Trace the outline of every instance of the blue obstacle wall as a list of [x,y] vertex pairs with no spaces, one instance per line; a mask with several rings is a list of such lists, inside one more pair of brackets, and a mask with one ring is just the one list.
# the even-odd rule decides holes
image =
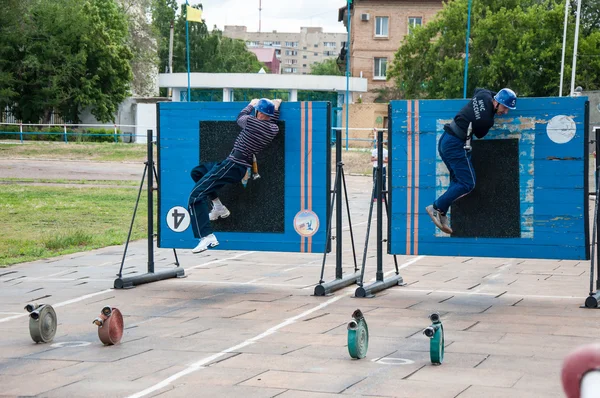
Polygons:
[[[489,165],[503,161],[503,154],[492,149],[502,147],[503,140],[511,140],[518,148],[513,157],[519,162],[514,177],[518,196],[508,212],[517,212],[517,236],[505,237],[474,236],[464,237],[451,236],[437,230],[424,209],[446,190],[450,180],[448,171],[438,154],[437,145],[442,134],[444,124],[449,122],[468,100],[427,100],[393,101],[390,105],[390,204],[388,252],[392,254],[420,254],[454,256],[471,256],[564,259],[588,259],[588,190],[587,97],[563,98],[524,98],[518,100],[518,109],[502,117],[497,117],[495,125],[482,141],[492,140],[479,147],[488,149],[484,156]],[[488,223],[484,210],[472,204],[463,213],[480,213],[469,221],[474,229]],[[502,174],[486,175],[477,169],[477,189],[482,181],[488,184],[488,192],[493,192],[494,181]],[[448,213],[452,227],[459,221],[452,219],[454,204]],[[474,154],[479,149],[474,136]],[[500,197],[504,192],[494,192]]]
[[[284,198],[279,198],[284,204],[284,230],[276,233],[222,231],[216,232],[220,245],[215,249],[302,252],[325,252],[330,189],[330,104],[326,102],[286,102],[281,105],[280,120],[285,124],[284,141],[285,155]],[[158,178],[159,182],[158,207],[158,246],[166,248],[192,248],[198,243],[192,232],[187,211],[188,196],[194,185],[189,172],[199,164],[202,121],[235,122],[239,113],[248,103],[234,102],[174,102],[157,104],[158,130]],[[263,175],[259,181],[261,189],[269,190],[269,175]],[[259,209],[245,208],[244,212],[263,211],[268,218],[269,207]],[[233,213],[226,221],[234,221],[245,214]],[[244,193],[234,200],[244,201]],[[177,223],[173,224],[174,214],[178,216]]]

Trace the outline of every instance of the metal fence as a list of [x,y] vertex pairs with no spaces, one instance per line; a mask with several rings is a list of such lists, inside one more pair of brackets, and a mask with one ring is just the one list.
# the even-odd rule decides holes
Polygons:
[[349,127],[347,130],[346,127],[332,127],[332,146],[336,142],[335,138],[337,129],[341,132],[341,140],[346,150],[350,150],[350,144],[354,143],[353,147],[360,148],[375,148],[377,143],[377,131],[384,131],[384,140],[383,142],[387,144],[387,128],[355,128]]
[[[155,129],[155,126],[128,125],[110,124],[87,124],[51,123],[43,124],[0,122],[0,139],[17,139],[22,143],[27,140],[33,140],[40,136],[47,137],[47,140],[55,141],[60,140],[66,143],[71,142],[93,141],[114,142],[133,142],[138,136],[147,138],[146,129]],[[144,134],[123,133],[121,128],[132,128],[138,127],[143,129]]]
[[[10,107],[6,106],[6,108],[0,112],[0,123],[4,123],[17,124],[23,122],[17,118],[11,111]],[[63,124],[67,122],[63,119],[61,115],[53,111],[50,116],[48,123],[51,124]],[[39,123],[43,122],[40,118]]]
[[[142,138],[146,141],[148,129],[155,130],[155,126],[109,124],[80,124],[58,123],[38,124],[6,122],[0,122],[0,140],[18,140],[22,143],[28,140],[34,140],[40,137],[48,137],[44,140],[70,142],[94,141],[113,142],[136,142],[138,138]],[[346,150],[375,148],[377,131],[383,130],[385,142],[387,142],[387,128],[351,128],[333,126],[331,133],[331,146],[336,144],[336,131],[340,130],[342,143]],[[140,128],[143,134],[128,133],[122,132],[121,128]],[[88,139],[93,137],[102,137],[102,140]]]

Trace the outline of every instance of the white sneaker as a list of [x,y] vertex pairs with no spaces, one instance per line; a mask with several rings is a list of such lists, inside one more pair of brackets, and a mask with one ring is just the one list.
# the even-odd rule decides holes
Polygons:
[[210,234],[210,235],[203,237],[198,244],[193,250],[192,248],[192,253],[200,253],[210,248],[213,248],[219,245],[219,243],[215,235],[214,234]]
[[210,221],[214,221],[220,218],[226,218],[230,215],[230,211],[223,205],[219,206],[214,206],[209,215],[209,217]]

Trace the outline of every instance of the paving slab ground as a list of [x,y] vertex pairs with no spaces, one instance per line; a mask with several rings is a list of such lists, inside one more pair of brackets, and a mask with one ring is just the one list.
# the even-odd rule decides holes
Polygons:
[[[177,250],[186,278],[161,281],[126,290],[111,289],[125,248],[119,246],[19,265],[0,270],[0,396],[87,397],[244,397],[325,398],[336,397],[563,397],[560,376],[563,357],[576,347],[598,340],[599,311],[581,309],[589,284],[589,262],[501,258],[474,258],[419,256],[397,256],[406,285],[391,288],[368,299],[352,298],[356,285],[322,298],[313,296],[314,284],[318,283],[323,255],[226,251],[213,250],[195,256],[188,250]],[[36,344],[30,339],[25,303],[42,302],[54,305],[60,323],[52,343]],[[361,256],[366,231],[370,178],[349,176],[348,183],[354,233]],[[125,328],[121,344],[103,347],[92,322],[105,304],[118,308],[123,312]],[[348,354],[346,324],[357,307],[365,314],[370,334],[367,358],[354,361]],[[440,367],[429,362],[429,341],[422,333],[432,312],[439,312],[445,328],[445,361]],[[126,275],[146,272],[146,241],[130,243],[124,271]],[[156,270],[174,267],[172,250],[156,249]],[[344,268],[352,273],[353,263],[347,223],[344,219]],[[375,233],[371,235],[365,279],[375,278]],[[333,252],[327,256],[326,280],[333,278],[335,261]],[[384,271],[393,271],[393,257],[385,256]]]

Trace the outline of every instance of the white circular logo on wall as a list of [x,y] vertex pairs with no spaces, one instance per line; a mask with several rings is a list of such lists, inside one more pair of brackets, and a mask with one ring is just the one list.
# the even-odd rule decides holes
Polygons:
[[554,142],[560,144],[566,143],[570,141],[575,135],[576,131],[576,127],[575,123],[571,117],[563,115],[558,115],[553,117],[550,121],[547,126],[547,133],[549,138]]
[[317,215],[312,211],[308,210],[303,210],[298,212],[294,219],[294,228],[298,234],[305,237],[309,237],[313,235],[318,231],[319,225],[319,219]]
[[180,206],[176,206],[169,210],[166,219],[168,227],[175,232],[183,232],[189,227],[190,223],[190,216],[186,208]]

